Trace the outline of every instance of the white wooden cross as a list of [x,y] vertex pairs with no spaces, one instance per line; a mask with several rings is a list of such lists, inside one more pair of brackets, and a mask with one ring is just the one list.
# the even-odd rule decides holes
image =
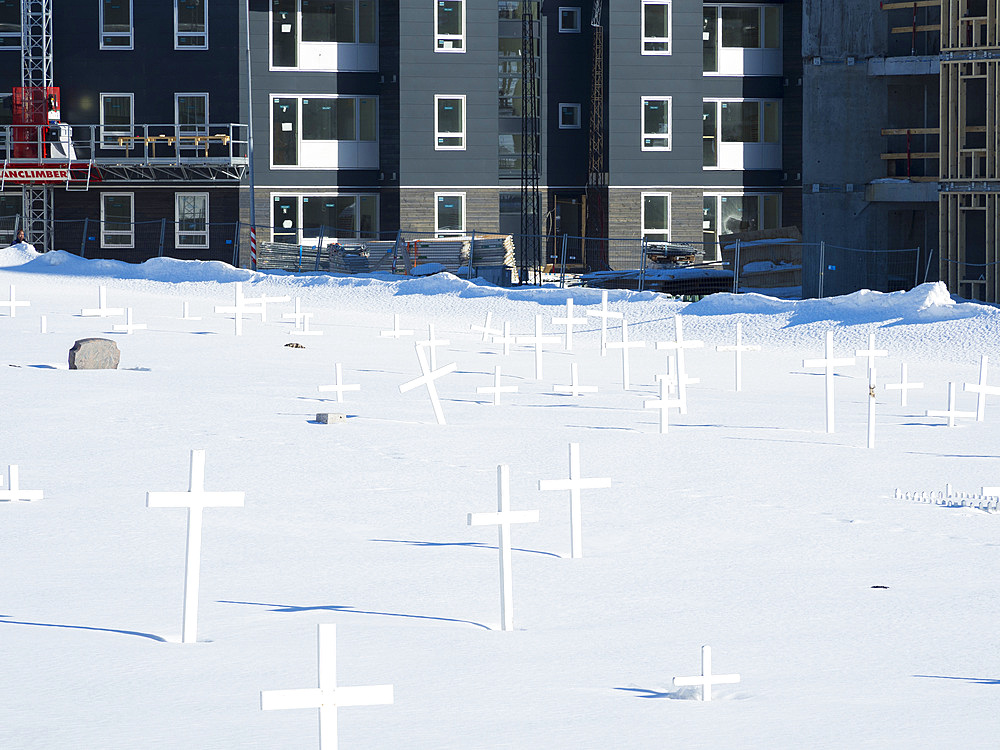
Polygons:
[[900,406],[907,406],[907,395],[909,390],[914,389],[920,389],[924,388],[923,382],[917,383],[912,383],[908,381],[907,368],[907,363],[901,363],[901,378],[899,383],[889,383],[884,386],[885,390],[900,390],[901,394]]
[[317,629],[318,687],[313,688],[261,691],[260,698],[261,710],[275,710],[305,708],[319,708],[319,750],[336,750],[338,741],[337,722],[337,711],[339,707],[370,705],[386,705],[394,703],[393,685],[338,687],[336,676],[336,624],[318,624]]
[[296,297],[294,301],[294,308],[293,312],[287,312],[282,314],[282,319],[292,321],[295,327],[295,330],[302,330],[304,318],[307,314],[301,310],[301,297]]
[[875,444],[876,404],[876,369],[873,365],[868,371],[869,378],[868,389],[868,420],[867,447],[874,450]]
[[243,285],[241,281],[234,284],[234,304],[231,306],[215,306],[213,311],[217,314],[234,314],[235,320],[235,336],[242,336],[242,316],[246,314],[256,313],[260,311],[247,307],[247,301],[243,294]]
[[257,309],[248,309],[248,313],[253,314],[260,314],[262,323],[267,323],[267,305],[271,303],[284,303],[290,301],[290,297],[286,296],[276,297],[271,297],[263,296],[253,298],[247,297],[243,301],[249,305],[257,305]]
[[741,392],[742,388],[742,352],[761,351],[760,345],[744,345],[742,342],[742,321],[736,321],[736,338],[735,345],[715,346],[718,352],[735,352],[735,388],[736,392]]
[[133,323],[133,311],[131,307],[127,307],[126,310],[126,324],[116,324],[111,327],[114,332],[123,332],[130,335],[136,330],[144,330],[147,328],[146,324],[137,324]]
[[45,315],[40,316],[40,333],[44,334],[47,333],[47,319]]
[[683,403],[680,397],[674,398],[670,398],[670,393],[672,384],[669,375],[661,375],[657,377],[659,385],[659,399],[644,401],[644,408],[649,409],[651,408],[659,410],[659,430],[660,434],[667,434],[669,423],[668,413],[669,409],[674,408],[681,409]]
[[490,387],[485,386],[481,387],[477,387],[477,393],[483,394],[486,393],[493,393],[493,405],[500,405],[500,393],[514,393],[518,391],[518,386],[514,385],[508,386],[500,386],[501,370],[500,365],[496,365],[494,369],[494,385]]
[[186,299],[182,304],[182,320],[200,321],[202,317],[194,317],[189,314],[189,303]]
[[675,358],[671,356],[667,356],[665,366],[665,373],[655,375],[656,381],[666,380],[667,384],[667,393],[670,394],[678,390],[676,385],[677,377],[675,371]]
[[455,371],[457,367],[456,363],[451,363],[440,368],[434,369],[429,368],[426,356],[422,347],[418,343],[415,347],[422,375],[399,386],[400,393],[405,393],[420,386],[426,386],[438,424],[445,425],[445,419],[436,389],[435,382],[438,378]]
[[554,392],[558,394],[566,394],[575,397],[582,395],[584,393],[596,393],[598,390],[598,386],[584,386],[579,383],[578,372],[578,364],[574,361],[571,365],[571,383],[567,386],[553,385]]
[[687,414],[686,386],[701,382],[696,378],[691,378],[687,376],[685,351],[689,349],[700,348],[704,346],[704,342],[700,340],[684,340],[683,325],[681,316],[677,314],[674,319],[675,325],[675,341],[656,342],[656,350],[677,350],[677,376],[678,394],[682,403],[681,414]]
[[103,317],[116,316],[124,314],[124,309],[120,308],[107,308],[107,290],[105,285],[99,285],[99,306],[95,309],[82,309],[80,315],[84,317]]
[[183,644],[197,641],[197,619],[203,510],[207,507],[244,507],[244,492],[208,492],[204,490],[205,450],[191,450],[190,461],[189,490],[185,492],[146,492],[146,507],[186,507],[188,511],[188,524],[186,554],[182,639]]
[[543,346],[546,344],[554,344],[560,342],[557,336],[542,336],[542,315],[535,315],[535,336],[517,336],[516,343],[521,344],[534,345],[535,373],[535,380],[541,380],[543,376]]
[[833,331],[827,331],[826,338],[825,358],[804,360],[803,367],[808,368],[825,368],[826,400],[826,433],[834,433],[835,429],[834,414],[834,368],[840,366],[849,366],[855,364],[855,358],[833,358]]
[[430,365],[431,369],[437,369],[437,358],[436,351],[439,346],[446,346],[450,345],[450,340],[438,339],[435,338],[435,330],[433,324],[428,324],[428,339],[416,343],[426,348],[430,353]]
[[511,344],[516,343],[516,337],[510,334],[510,322],[504,322],[502,327],[503,331],[501,336],[494,336],[492,340],[493,344],[502,344],[504,357],[510,355],[510,348]]
[[361,384],[344,384],[342,378],[342,367],[341,363],[336,363],[335,367],[336,379],[334,385],[321,386],[317,387],[319,392],[336,392],[336,397],[337,403],[343,403],[343,393],[347,391],[361,391]]
[[712,666],[711,647],[705,644],[702,648],[702,671],[700,676],[690,677],[674,677],[673,686],[700,686],[702,690],[702,700],[707,702],[712,700],[712,685],[740,683],[740,674],[718,675],[712,675]]
[[607,338],[607,325],[609,319],[623,319],[623,313],[609,311],[607,306],[608,302],[608,294],[607,290],[602,290],[602,297],[601,308],[596,311],[588,311],[588,316],[597,317],[601,318],[601,356],[606,356]]
[[313,316],[313,313],[302,313],[302,329],[290,331],[292,335],[301,336],[319,336],[323,335],[324,331],[314,330],[310,328],[310,321]]
[[[8,484],[9,489],[5,490],[0,490],[0,501],[26,501],[39,500],[43,499],[43,490],[25,490],[20,488],[19,479],[19,465],[8,465],[8,475],[9,479]],[[2,483],[2,476],[0,476],[0,483]]]
[[600,478],[582,478],[581,475],[578,443],[569,443],[569,479],[555,480],[539,480],[539,491],[570,491],[571,558],[579,558],[583,557],[582,548],[582,526],[581,493],[582,489],[589,489],[610,488],[612,481],[610,477]]
[[863,357],[867,358],[867,371],[870,372],[875,368],[875,359],[879,357],[887,357],[889,352],[886,350],[875,349],[875,333],[870,333],[868,340],[868,349],[855,350],[855,357]]
[[6,307],[9,309],[11,318],[16,317],[16,307],[26,307],[30,306],[30,302],[26,301],[18,301],[16,298],[15,285],[11,284],[9,288],[9,301],[0,301],[0,307]]
[[539,520],[538,510],[524,511],[510,511],[509,469],[508,465],[499,465],[497,469],[497,483],[498,511],[494,513],[469,513],[467,519],[469,526],[498,525],[501,603],[501,630],[506,631],[513,630],[512,573],[510,526],[514,523],[533,523]]
[[574,317],[574,302],[573,298],[568,298],[566,302],[566,317],[561,318],[557,317],[553,317],[551,321],[553,325],[562,325],[566,327],[565,344],[565,351],[573,351],[573,335],[574,325],[583,325],[587,323],[587,317]]
[[980,371],[978,384],[964,383],[964,390],[967,392],[973,392],[978,394],[976,420],[983,423],[985,415],[986,395],[1000,395],[1000,387],[987,385],[988,365],[988,355],[981,355]]
[[491,328],[492,316],[492,312],[488,310],[486,317],[485,323],[483,326],[471,325],[470,329],[475,332],[482,332],[482,342],[487,344],[490,340],[490,337],[499,335],[501,331]]
[[947,417],[949,427],[954,427],[956,418],[975,418],[978,412],[970,411],[959,411],[956,407],[956,384],[949,381],[948,410],[930,410],[926,411],[926,416],[933,417]]
[[400,316],[397,314],[393,314],[393,328],[389,330],[382,330],[380,333],[380,337],[397,339],[403,336],[410,336],[414,335],[414,331],[409,329],[400,329]]
[[628,391],[630,387],[630,350],[634,348],[645,348],[647,342],[643,341],[630,341],[628,335],[628,326],[627,321],[623,316],[621,329],[622,333],[622,340],[619,342],[608,342],[605,347],[608,349],[614,348],[622,350],[622,358],[623,390]]

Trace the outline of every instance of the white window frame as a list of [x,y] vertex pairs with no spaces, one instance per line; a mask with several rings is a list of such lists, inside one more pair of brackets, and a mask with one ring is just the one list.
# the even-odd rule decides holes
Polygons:
[[[467,193],[460,191],[444,191],[434,193],[434,204],[433,209],[434,215],[435,237],[441,237],[462,236],[466,234],[467,202]],[[462,202],[461,221],[461,230],[446,229],[442,230],[439,226],[439,216],[438,212],[439,198],[450,197],[460,197]]]
[[[749,4],[717,3],[705,3],[702,8],[715,8],[717,12],[716,23],[716,45],[715,49],[718,71],[703,71],[704,76],[781,76],[783,67],[782,59],[784,22],[782,6],[771,3]],[[758,12],[760,35],[758,47],[732,47],[723,44],[723,8],[756,8]],[[778,14],[778,44],[777,48],[764,46],[765,20],[765,8],[776,9]]]
[[[129,8],[129,32],[104,32],[104,4],[105,0],[99,0],[99,48],[102,50],[113,50],[126,51],[134,49],[135,14],[134,13],[133,0],[122,0],[123,3],[127,1]],[[106,45],[105,40],[109,38],[128,38],[128,45]]]
[[[462,26],[460,35],[450,34],[441,34],[438,28],[438,12],[440,0],[433,0],[433,4],[434,51],[438,53],[465,53],[466,49],[467,5],[466,0],[448,0],[448,2],[457,2],[461,4],[462,20]],[[457,39],[461,44],[461,48],[445,47],[441,47],[442,43],[452,43]]]
[[[294,191],[272,191],[269,196],[270,212],[270,222],[269,226],[273,229],[275,221],[274,205],[276,197],[286,197],[295,198],[297,202],[296,223],[296,243],[308,247],[306,243],[315,238],[304,238],[303,233],[303,223],[304,205],[303,198],[314,199],[324,199],[344,197],[353,197],[356,201],[356,206],[360,206],[361,199],[370,197],[375,199],[375,212],[374,216],[375,224],[372,234],[379,237],[379,224],[381,204],[381,196],[376,192],[364,192],[302,193]],[[357,213],[358,225],[354,230],[356,236],[361,234],[360,219],[360,213]],[[324,239],[335,239],[331,237]]]
[[[435,150],[447,150],[454,151],[458,150],[462,151],[466,150],[466,128],[467,124],[466,95],[444,94],[434,94],[434,146]],[[439,100],[457,100],[461,101],[462,113],[461,111],[462,121],[461,129],[458,133],[452,132],[442,132],[439,127],[438,115],[439,111]],[[439,139],[444,138],[454,138],[457,137],[461,139],[461,145],[439,145]]]
[[[209,248],[210,210],[210,198],[208,192],[176,192],[175,197],[174,248],[179,249],[205,249]],[[180,198],[203,198],[205,202],[205,229],[198,231],[181,231]],[[181,243],[181,235],[189,237],[201,235],[204,241],[196,244],[188,243]]]
[[[667,238],[665,242],[669,243],[671,235],[672,215],[672,193],[663,191],[647,191],[640,194],[640,234],[644,240],[647,234],[666,234]],[[646,218],[645,199],[648,197],[667,197],[666,205],[667,207],[666,218],[667,225],[664,232],[658,229],[648,229],[646,226]],[[650,240],[654,244],[660,244],[664,242],[660,240]]]
[[[558,8],[558,33],[581,33],[581,22],[582,12],[580,7],[570,6],[562,6]],[[563,21],[563,16],[564,12],[570,12],[575,19],[575,24],[570,26],[564,26]]]
[[[760,169],[782,169],[781,159],[783,142],[783,111],[783,99],[733,98],[704,98],[703,104],[715,104],[715,137],[717,162],[715,166],[703,166],[703,170],[742,171]],[[722,115],[721,104],[757,102],[758,107],[759,141],[722,141]],[[724,166],[724,150],[731,149],[741,145],[746,154],[748,147],[754,147],[760,152],[762,160],[766,160],[765,153],[777,154],[779,163],[775,166]],[[765,124],[764,119],[764,104],[775,104],[779,106],[778,141],[764,141]]]
[[[275,65],[273,61],[274,37],[274,7],[268,8],[268,69],[272,71],[290,71],[295,70],[325,72],[378,72],[379,31],[378,4],[375,5],[375,37],[373,42],[329,42],[303,41],[302,26],[301,0],[295,0],[294,21],[289,26],[294,25],[296,56],[296,64],[292,66]],[[359,0],[355,0],[355,38],[360,37],[360,13]]]
[[[134,101],[134,94],[129,92],[102,92],[99,96],[100,109],[99,113],[100,123],[100,136],[101,148],[108,149],[123,149],[127,151],[132,148],[133,144],[128,142],[121,145],[113,141],[109,141],[108,137],[117,139],[120,135],[130,137],[134,135],[135,118]],[[117,124],[105,125],[105,112],[104,99],[112,97],[127,97],[129,101],[129,117],[130,121],[128,125]]]
[[[673,30],[672,7],[672,0],[642,0],[640,12],[641,37],[640,42],[640,51],[642,55],[655,55],[664,56],[672,54],[672,34]],[[666,6],[666,11],[668,26],[668,33],[667,37],[655,37],[647,36],[645,26],[645,11],[646,7],[651,5],[661,5]],[[667,50],[646,50],[646,43],[666,43]]]
[[[717,225],[715,228],[716,242],[718,241],[718,237],[728,233],[718,223],[722,218],[721,199],[726,198],[758,198],[757,229],[764,229],[779,228],[781,224],[782,210],[782,196],[780,192],[761,192],[757,191],[747,192],[734,192],[728,191],[712,192],[703,192],[703,199],[713,199],[715,203],[715,213]],[[778,227],[763,227],[764,212],[764,198],[777,198],[778,218]],[[710,228],[703,225],[703,233],[707,233]]]
[[[174,95],[174,120],[177,131],[177,135],[187,134],[208,135],[209,113],[209,94],[206,92],[176,92]],[[205,101],[205,122],[203,125],[193,124],[181,124],[179,118],[179,99],[182,97],[203,97]],[[185,144],[185,147],[189,145],[193,148],[194,146],[190,144]],[[178,146],[181,146],[180,141],[178,141]]]
[[[102,249],[133,249],[135,245],[135,194],[131,192],[102,192],[101,197],[101,245]],[[128,232],[113,231],[109,233],[106,229],[105,202],[105,197],[122,197],[125,196],[129,197],[130,211],[130,228]],[[126,235],[130,238],[128,244],[120,243],[108,244],[107,237],[117,237]]]
[[[558,110],[559,115],[558,126],[559,129],[581,129],[581,104],[577,103],[558,103]],[[565,124],[563,119],[564,109],[574,112],[573,124]]]
[[[659,151],[663,152],[672,150],[672,96],[641,96],[640,119],[640,145],[642,151]],[[667,133],[646,133],[644,129],[645,127],[645,119],[646,103],[653,101],[665,103],[667,114]],[[655,146],[651,145],[647,146],[645,142],[647,139],[666,140],[667,146]]]
[[[357,95],[342,95],[325,93],[313,94],[303,94],[269,93],[268,98],[269,126],[268,131],[269,140],[273,132],[274,122],[273,102],[275,98],[296,100],[296,151],[298,164],[292,165],[275,165],[273,148],[268,148],[269,167],[273,170],[303,170],[322,171],[346,169],[378,169],[379,150],[380,146],[379,134],[380,100],[379,96]],[[353,99],[355,103],[355,140],[321,140],[305,139],[302,112],[303,102],[307,99]],[[363,99],[374,99],[375,124],[374,122],[375,141],[361,140],[361,107],[359,102]],[[337,164],[333,166],[317,166],[316,160],[308,153],[309,148],[303,149],[304,144],[330,144],[331,149],[336,148],[338,152]],[[353,151],[357,164],[362,161],[361,150],[374,153],[366,153],[367,160],[362,166],[352,166],[345,158]],[[344,151],[345,161],[341,163],[339,151]],[[295,195],[295,193],[280,192],[276,195]]]
[[[208,23],[209,15],[209,0],[203,0],[204,14],[204,21],[205,31],[201,33],[197,32],[193,33],[181,33],[178,28],[179,24],[179,10],[178,6],[179,0],[174,0],[173,18],[174,20],[174,50],[205,50],[209,48],[209,27]],[[180,45],[179,40],[180,36],[191,37],[203,36],[203,43],[199,45]]]

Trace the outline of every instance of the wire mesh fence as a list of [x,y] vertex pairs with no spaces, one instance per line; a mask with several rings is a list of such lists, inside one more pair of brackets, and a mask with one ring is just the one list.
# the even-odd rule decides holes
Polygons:
[[11,216],[0,216],[0,245],[7,245],[14,244],[17,232],[21,227],[21,219],[20,215],[13,215]]
[[102,221],[85,218],[72,220],[55,220],[53,232],[54,247],[87,258],[110,259],[136,263],[163,256],[187,260],[219,260],[239,265],[239,223],[174,222],[166,219],[137,222]]

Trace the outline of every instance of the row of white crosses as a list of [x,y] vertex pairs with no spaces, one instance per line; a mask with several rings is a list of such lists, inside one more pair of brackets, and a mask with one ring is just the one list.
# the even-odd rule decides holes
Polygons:
[[235,323],[235,335],[242,336],[242,319],[244,315],[259,315],[262,323],[267,323],[267,305],[271,303],[281,303],[291,301],[289,296],[274,297],[262,296],[254,298],[244,296],[243,282],[235,282],[234,287],[234,304],[230,306],[216,306],[214,310],[216,314],[233,314]]

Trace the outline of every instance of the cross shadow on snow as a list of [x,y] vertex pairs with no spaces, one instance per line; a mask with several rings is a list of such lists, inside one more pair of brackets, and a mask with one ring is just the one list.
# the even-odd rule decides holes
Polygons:
[[0,624],[22,625],[53,628],[74,629],[80,630],[112,633],[136,636],[160,642],[167,642],[165,638],[152,634],[136,631],[95,627],[88,626],[33,622],[11,620],[2,618],[9,618],[9,615],[0,615]]
[[679,689],[665,692],[650,689],[618,687],[614,690],[635,693],[638,698],[651,699],[692,700],[697,700],[700,695],[700,689],[696,687],[683,687]]
[[488,625],[464,619],[375,611],[361,610],[345,605],[317,605],[313,606],[299,605],[290,605],[228,600],[216,600],[220,603],[265,607],[271,608],[270,612],[291,613],[317,611],[322,611],[414,619],[464,624],[468,624],[482,629],[493,630]]
[[[466,547],[480,549],[485,549],[498,550],[497,545],[490,545],[479,542],[438,542],[411,540],[371,539],[372,542],[394,543],[425,547]],[[561,558],[560,554],[544,551],[519,548],[510,548],[514,551],[524,552]]]
[[955,680],[967,682],[975,684],[986,685],[1000,685],[1000,679],[963,677],[944,676],[928,675],[913,675],[913,677],[946,680]]

